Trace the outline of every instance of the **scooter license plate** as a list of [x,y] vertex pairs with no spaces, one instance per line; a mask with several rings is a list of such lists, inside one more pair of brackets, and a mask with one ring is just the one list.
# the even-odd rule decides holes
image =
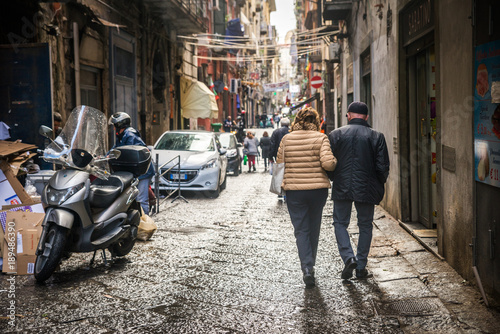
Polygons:
[[179,179],[183,180],[187,180],[187,174],[181,174],[174,173],[170,174],[170,179],[173,180],[179,180]]

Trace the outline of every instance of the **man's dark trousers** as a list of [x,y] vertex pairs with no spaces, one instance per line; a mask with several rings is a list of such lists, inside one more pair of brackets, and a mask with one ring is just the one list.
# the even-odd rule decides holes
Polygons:
[[[374,205],[366,203],[354,202],[356,208],[358,221],[359,233],[357,252],[356,256],[357,260],[357,269],[364,269],[367,263],[367,259],[371,244],[372,236],[374,209]],[[350,258],[355,256],[352,248],[348,231],[347,231],[350,221],[352,206],[352,201],[347,201],[335,200],[333,214],[334,226],[339,252],[344,263]]]
[[325,189],[304,190],[286,191],[286,201],[288,209],[294,229],[297,247],[302,271],[306,268],[313,269],[315,262],[318,246],[322,215],[322,211],[328,196],[328,189],[324,188]]

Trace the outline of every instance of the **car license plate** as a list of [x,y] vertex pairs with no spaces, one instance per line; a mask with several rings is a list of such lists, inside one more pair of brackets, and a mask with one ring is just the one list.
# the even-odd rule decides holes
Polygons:
[[183,173],[179,174],[175,173],[176,174],[172,173],[174,174],[170,174],[170,179],[173,180],[179,180],[179,179],[183,180],[187,180],[187,174],[181,174]]

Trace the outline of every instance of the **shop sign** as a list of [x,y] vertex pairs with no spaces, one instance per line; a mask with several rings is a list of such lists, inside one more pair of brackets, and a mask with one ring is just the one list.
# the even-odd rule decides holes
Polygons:
[[418,0],[409,5],[402,13],[403,44],[406,46],[434,29],[434,0]]
[[290,88],[290,93],[300,93],[300,85],[291,85]]
[[284,82],[264,84],[263,83],[264,92],[278,91],[279,90],[281,91],[289,88],[289,82],[287,81]]
[[475,47],[474,80],[474,126],[475,180],[484,183],[489,184],[496,187],[500,187],[500,65],[500,40]]

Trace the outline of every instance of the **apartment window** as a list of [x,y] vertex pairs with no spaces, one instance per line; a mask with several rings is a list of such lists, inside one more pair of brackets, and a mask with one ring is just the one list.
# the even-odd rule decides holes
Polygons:
[[82,105],[87,105],[93,107],[97,109],[102,110],[101,101],[101,74],[99,69],[87,66],[81,66],[80,77],[80,83],[81,101]]

